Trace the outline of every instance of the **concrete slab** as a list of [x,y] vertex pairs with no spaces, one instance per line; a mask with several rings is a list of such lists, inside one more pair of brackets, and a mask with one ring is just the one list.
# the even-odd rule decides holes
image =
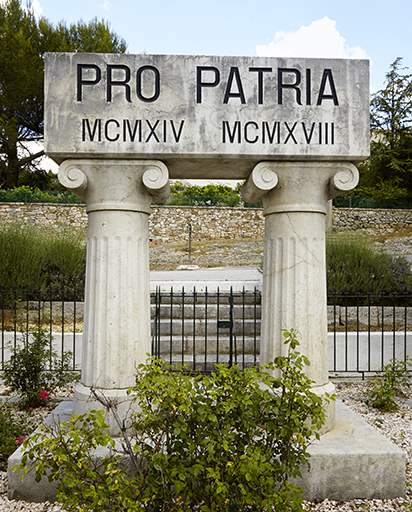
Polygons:
[[[309,471],[305,466],[302,472],[302,477],[295,482],[301,487],[306,500],[313,501],[328,499],[339,501],[345,501],[353,499],[390,499],[406,495],[405,477],[406,457],[405,453],[369,425],[341,402],[336,401],[336,425],[334,430],[322,435],[321,440],[313,443],[309,448],[311,467]],[[12,468],[20,463],[22,454],[20,448],[8,459],[8,498],[35,502],[54,501],[56,485],[50,484],[44,477],[39,484],[35,483],[34,476],[30,475],[21,483],[21,472],[12,473]],[[66,401],[59,405],[46,421],[54,420],[60,422],[67,420],[72,410],[72,401]]]
[[405,477],[406,463],[406,454],[341,402],[336,400],[336,419],[335,428],[321,437],[320,441],[315,441],[309,448],[311,468],[302,470],[302,479],[297,479],[296,484],[302,488],[305,499],[312,501],[321,501],[325,499],[337,501],[345,501],[353,499],[391,499],[405,495],[406,489]]
[[218,287],[221,292],[230,291],[231,286],[234,292],[241,292],[243,288],[247,291],[254,291],[255,287],[260,291],[262,284],[262,274],[257,266],[245,266],[241,267],[231,267],[203,268],[169,271],[150,271],[150,288],[151,292],[155,291],[158,286],[163,291],[169,291],[172,286],[175,291],[181,291],[182,287],[189,292],[196,288],[196,291],[203,292],[207,289],[210,292],[215,292]]

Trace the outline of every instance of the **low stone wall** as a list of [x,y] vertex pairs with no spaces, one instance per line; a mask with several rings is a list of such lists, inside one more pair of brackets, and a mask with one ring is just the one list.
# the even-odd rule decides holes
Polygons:
[[379,209],[345,208],[339,209],[334,207],[333,212],[333,227],[341,229],[372,229],[384,233],[389,233],[412,226],[412,210],[397,210]]
[[[150,239],[155,243],[186,242],[188,238],[189,226],[191,223],[193,240],[208,240],[242,238],[264,238],[264,223],[261,209],[221,207],[189,207],[167,206],[154,206],[149,221],[149,227]],[[68,225],[82,227],[87,227],[87,217],[85,205],[77,205],[29,203],[0,203],[0,221],[20,220],[33,223],[41,226],[58,225]]]
[[[154,206],[149,221],[149,232],[152,243],[157,244],[188,241],[189,224],[191,224],[193,240],[209,240],[241,238],[264,239],[264,221],[262,209],[219,207],[190,207],[168,206]],[[0,203],[0,222],[9,221],[17,219],[43,226],[58,225],[68,225],[82,227],[87,227],[87,216],[84,205],[49,204],[31,203]],[[389,233],[406,228],[412,225],[412,210],[356,209],[343,209],[333,208],[333,227],[341,229],[367,229],[384,233]]]

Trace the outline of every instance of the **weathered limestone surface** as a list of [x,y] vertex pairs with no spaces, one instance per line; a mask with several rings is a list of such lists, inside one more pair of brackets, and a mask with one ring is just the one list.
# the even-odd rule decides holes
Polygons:
[[[156,158],[167,164],[171,179],[208,178],[245,179],[259,162],[264,160],[361,161],[369,156],[369,64],[368,60],[315,59],[259,57],[89,54],[85,53],[55,53],[45,55],[45,152],[58,163],[67,158]],[[64,75],[64,81],[55,79]]]

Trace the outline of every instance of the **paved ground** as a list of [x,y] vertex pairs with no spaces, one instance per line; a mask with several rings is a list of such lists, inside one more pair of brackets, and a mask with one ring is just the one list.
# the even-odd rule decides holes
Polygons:
[[183,286],[186,291],[195,287],[197,291],[205,291],[206,287],[208,291],[215,291],[218,287],[220,291],[229,291],[232,286],[234,292],[241,291],[244,287],[245,291],[253,291],[255,287],[260,289],[262,276],[259,267],[253,266],[240,266],[236,267],[196,268],[188,269],[185,267],[181,269],[172,271],[150,271],[150,287],[152,292],[159,286],[164,290],[170,290],[172,285],[175,291],[180,291]]

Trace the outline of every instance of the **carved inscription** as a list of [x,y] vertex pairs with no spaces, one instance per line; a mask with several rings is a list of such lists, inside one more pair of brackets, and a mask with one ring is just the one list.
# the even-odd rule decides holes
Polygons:
[[228,173],[243,179],[258,161],[291,160],[363,161],[369,154],[369,63],[363,60],[212,56],[65,53],[45,54],[45,152],[59,162],[71,157],[159,159],[167,165],[171,174],[199,175]]
[[[267,103],[306,105],[322,106],[325,102],[331,102],[334,106],[339,107],[339,100],[332,69],[325,69],[317,79],[315,90],[312,69],[308,68],[303,73],[296,68],[249,67],[243,77],[239,68],[232,65],[226,77],[217,66],[196,66],[195,104],[204,104],[212,94],[221,94],[220,100],[223,105],[236,102],[241,105],[247,105],[247,84],[252,83],[257,92],[250,101],[263,106]],[[108,104],[116,101],[154,103],[162,96],[162,79],[160,70],[154,66],[142,66],[135,70],[126,65],[108,65],[103,69],[95,64],[79,64],[77,66],[77,102],[87,101],[89,95],[100,94]],[[226,144],[331,144],[335,144],[335,123],[309,123],[285,120],[268,121],[252,120],[246,122],[223,120],[220,125],[221,133],[221,143]],[[181,140],[186,120],[160,119],[155,120],[141,119],[94,119],[82,118],[81,123],[81,142],[116,142],[161,143],[172,142],[178,144]],[[274,73],[276,77],[276,86],[268,92],[264,81]]]

